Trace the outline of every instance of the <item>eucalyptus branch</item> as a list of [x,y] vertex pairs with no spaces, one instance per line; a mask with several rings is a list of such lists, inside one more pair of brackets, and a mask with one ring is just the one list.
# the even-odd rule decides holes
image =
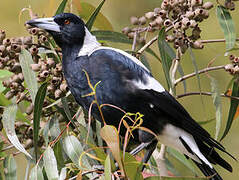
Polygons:
[[[189,92],[187,93],[186,93],[179,95],[176,96],[177,99],[188,96],[195,95],[201,95],[212,96],[213,93],[209,92]],[[222,93],[221,92],[220,96],[223,97],[232,99],[239,100],[239,97],[227,95]]]
[[[137,56],[138,56],[144,52],[145,50],[146,49],[150,46],[156,41],[158,40],[158,35],[153,38],[147,43],[139,50],[138,49]],[[166,32],[167,32],[173,28],[173,26],[168,27],[165,31]]]
[[[212,39],[210,40],[200,40],[201,43],[211,43],[224,42],[227,40],[223,39]],[[239,38],[236,38],[236,41],[239,41]]]
[[[225,69],[225,65],[221,65],[219,66],[209,67],[201,70],[197,72],[199,73],[198,74],[206,73],[207,72],[221,69]],[[175,85],[174,83],[175,87],[178,83],[183,81],[189,78],[193,77],[197,74],[195,71],[194,73],[188,74],[176,80],[175,81]]]

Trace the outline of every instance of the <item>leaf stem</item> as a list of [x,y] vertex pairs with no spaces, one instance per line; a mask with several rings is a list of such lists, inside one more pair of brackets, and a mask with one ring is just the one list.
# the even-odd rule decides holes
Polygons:
[[[225,65],[219,65],[221,66],[208,67],[199,71],[198,70],[198,74],[206,73],[207,72],[221,69],[225,69]],[[180,82],[181,82],[187,79],[195,76],[196,74],[196,72],[193,73],[189,74],[188,74],[176,80],[175,80],[174,84],[175,82],[175,86]]]

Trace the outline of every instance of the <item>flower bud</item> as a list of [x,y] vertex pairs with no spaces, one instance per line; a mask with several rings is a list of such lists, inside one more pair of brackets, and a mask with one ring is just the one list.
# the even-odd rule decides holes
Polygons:
[[190,18],[188,19],[192,19],[194,17],[195,13],[192,11],[188,11],[185,13],[185,17]]
[[163,20],[159,15],[155,20],[156,24],[160,26],[163,24]]
[[45,70],[41,72],[40,77],[47,78],[49,75],[49,71]]
[[157,7],[158,8],[154,8],[154,12],[155,14],[159,14],[159,13],[161,10],[161,8]]
[[58,98],[62,96],[60,95],[63,95],[62,91],[60,89],[56,89],[55,94],[54,92],[55,98]]
[[0,42],[4,41],[2,40],[6,38],[6,34],[4,30],[0,30]]
[[31,69],[36,72],[40,71],[41,67],[39,64],[31,64]]
[[47,65],[50,67],[54,67],[55,66],[55,62],[53,58],[48,58],[47,61]]
[[201,49],[205,46],[199,41],[195,41],[193,44],[193,48],[197,49]]
[[139,23],[139,19],[137,17],[133,16],[130,18],[130,20],[131,24],[136,25],[140,24]]
[[12,98],[15,94],[14,91],[11,90],[9,91],[5,94],[6,99],[8,99],[8,100]]
[[213,9],[213,3],[209,1],[210,2],[205,2],[202,7],[207,10],[211,9],[212,7]]
[[66,92],[68,89],[68,87],[66,83],[62,83],[60,86],[60,90],[63,92]]
[[126,35],[131,32],[131,29],[128,27],[126,27],[122,29],[122,33]]
[[145,17],[148,19],[153,20],[154,18],[154,12],[147,12],[146,14],[145,12]]
[[138,19],[139,20],[139,24],[142,25],[146,24],[147,18],[146,20],[145,16],[143,16]]
[[33,104],[30,104],[26,109],[26,114],[29,115],[33,112],[33,108],[34,108]]

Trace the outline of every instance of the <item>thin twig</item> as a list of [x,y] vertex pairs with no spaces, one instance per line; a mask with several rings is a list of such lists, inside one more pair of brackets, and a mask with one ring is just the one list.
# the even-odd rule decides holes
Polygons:
[[[217,70],[226,68],[225,67],[225,65],[221,65],[219,66],[211,67],[203,69],[199,71],[198,70],[198,74],[201,74],[207,72]],[[175,86],[180,82],[192,77],[196,75],[197,74],[195,71],[194,73],[188,74],[176,80],[175,81]]]
[[[200,40],[201,43],[213,43],[220,42],[224,42],[227,40],[223,39],[213,39],[209,40]],[[236,38],[236,41],[239,41],[239,38]]]
[[134,52],[136,48],[137,38],[138,32],[136,31],[135,30],[134,35],[132,47],[132,51]]
[[[201,95],[212,96],[212,93],[210,92],[190,92],[182,94],[176,96],[177,99],[187,96],[196,95]],[[226,94],[221,93],[220,96],[223,97],[232,99],[239,100],[239,97],[226,95]]]

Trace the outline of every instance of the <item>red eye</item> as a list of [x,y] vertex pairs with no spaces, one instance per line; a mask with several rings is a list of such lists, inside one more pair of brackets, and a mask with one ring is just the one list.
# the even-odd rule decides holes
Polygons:
[[67,25],[70,24],[70,20],[65,20],[64,23],[65,24]]

